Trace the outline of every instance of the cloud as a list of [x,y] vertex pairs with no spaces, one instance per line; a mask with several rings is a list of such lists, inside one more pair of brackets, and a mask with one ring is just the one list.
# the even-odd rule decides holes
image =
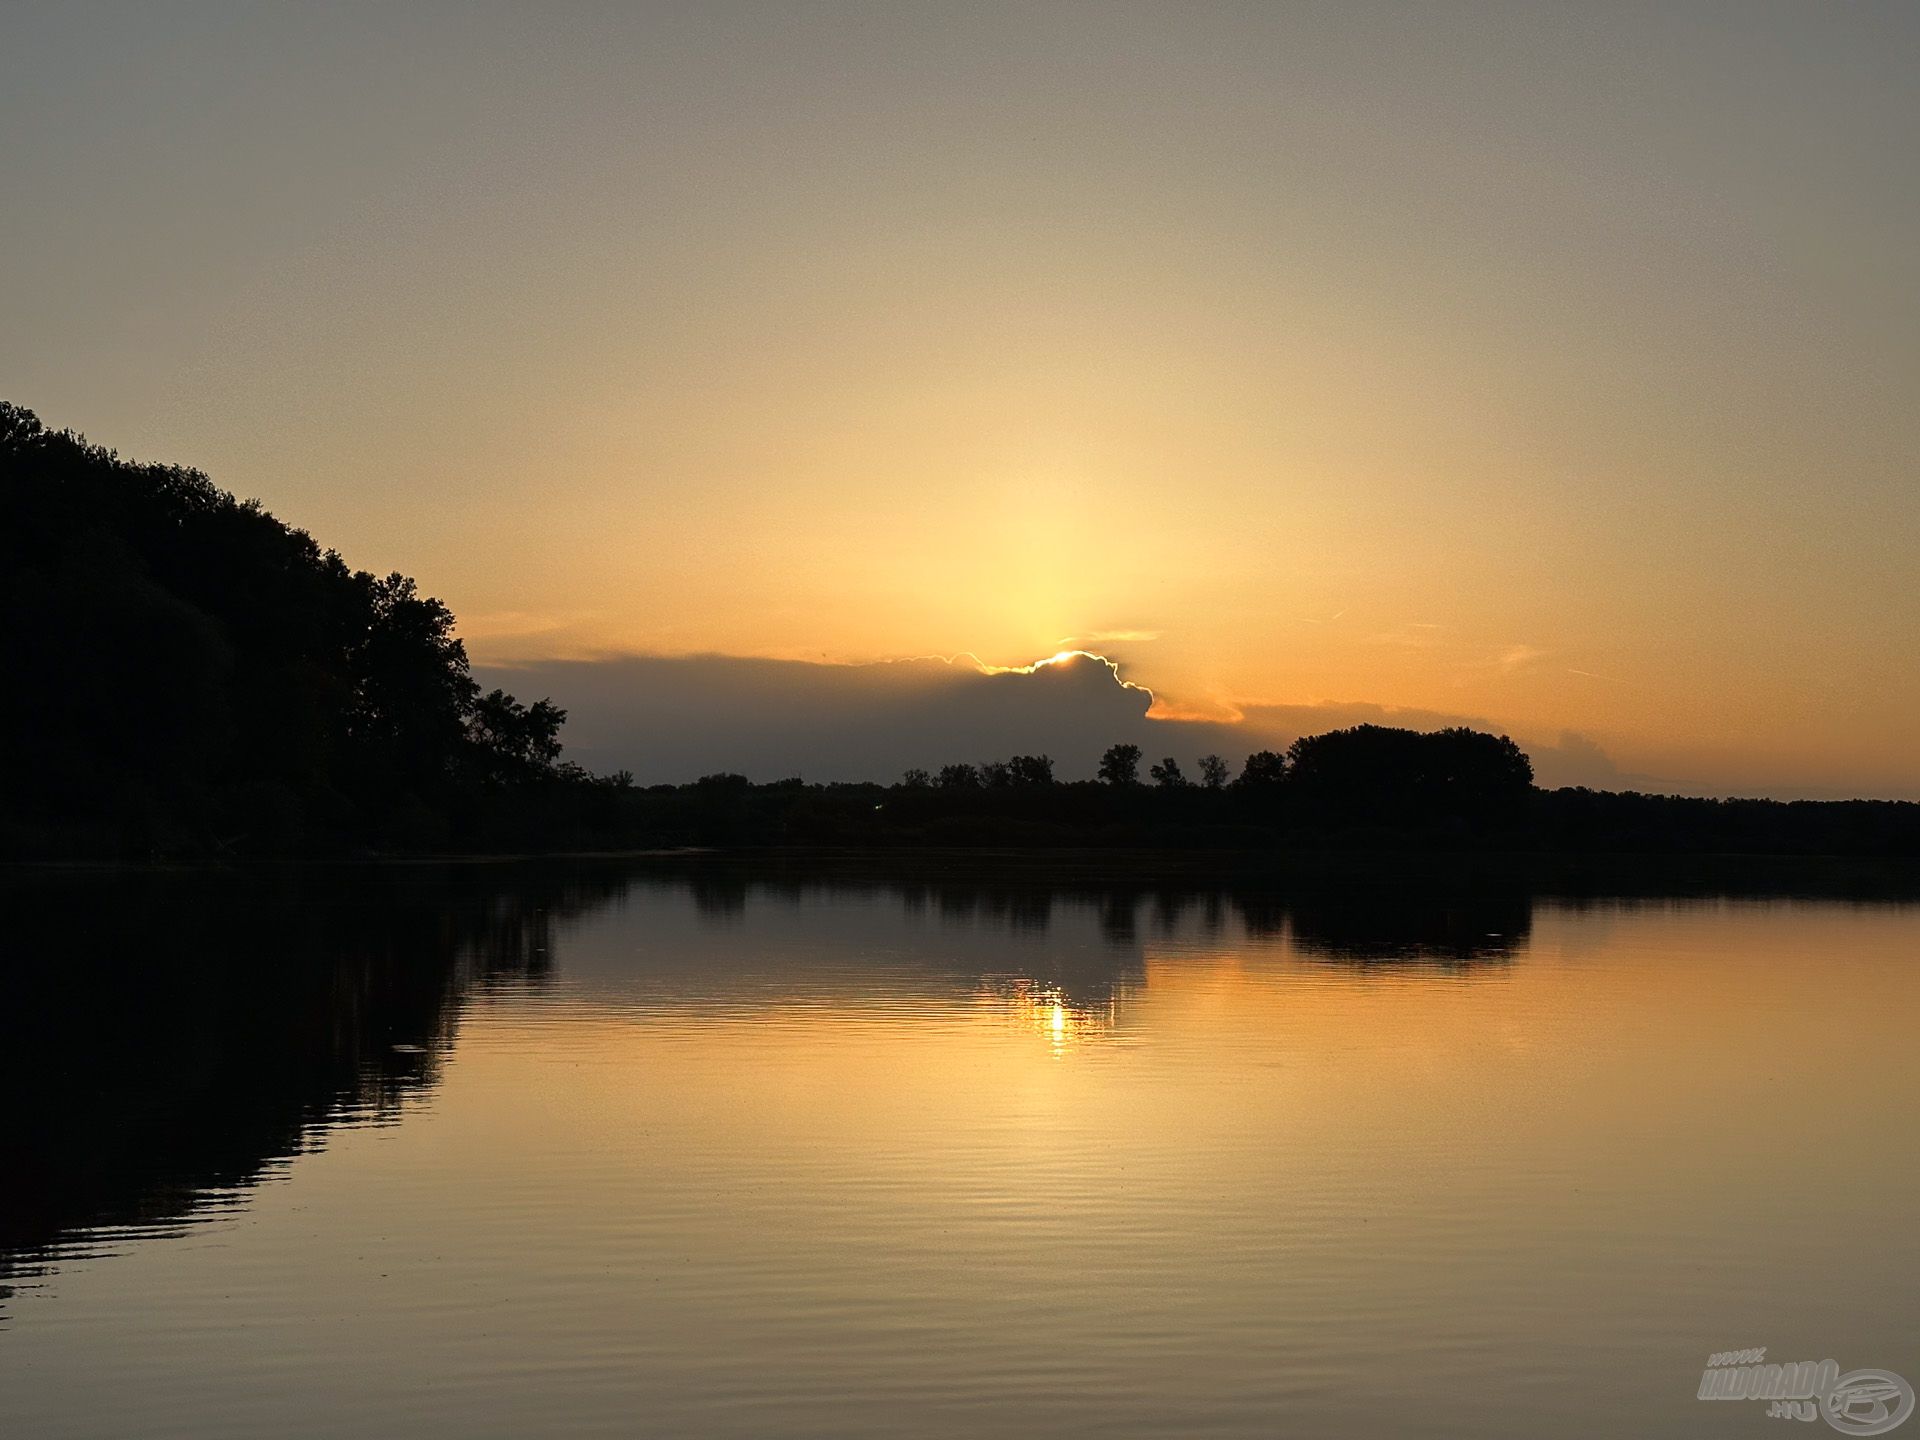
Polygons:
[[1509,672],[1524,668],[1549,654],[1544,649],[1524,643],[1509,645],[1495,657],[1494,664],[1503,671]]
[[[1424,730],[1460,725],[1501,732],[1506,728],[1483,717],[1359,702],[1308,704],[1245,703],[1236,707],[1238,719],[1214,719],[1157,707],[1152,691],[1125,680],[1118,663],[1097,654],[1071,650],[1022,667],[986,667],[969,655],[847,665],[706,654],[547,660],[514,667],[475,667],[484,686],[503,686],[526,700],[548,695],[570,712],[565,734],[568,756],[594,770],[630,769],[642,783],[676,782],[727,769],[766,781],[796,774],[812,781],[892,780],[908,769],[1028,753],[1050,754],[1062,779],[1091,778],[1103,749],[1114,743],[1138,743],[1150,759],[1171,755],[1189,764],[1201,754],[1219,752],[1235,764],[1254,749],[1281,749],[1297,736],[1368,723]],[[1595,742],[1572,731],[1544,743],[1514,736],[1533,757],[1542,785],[1614,786],[1644,778],[1624,776]]]
[[1388,631],[1376,633],[1367,637],[1366,643],[1397,648],[1422,650],[1436,648],[1449,643],[1446,626],[1433,622],[1412,622]]
[[1055,756],[1063,777],[1091,774],[1104,746],[1124,739],[1144,743],[1156,724],[1146,719],[1152,692],[1123,681],[1112,661],[1068,653],[1023,668],[989,669],[966,657],[845,665],[716,655],[650,656],[545,661],[508,669],[477,669],[484,686],[502,685],[527,699],[547,694],[570,711],[565,733],[569,756],[596,770],[628,768],[644,783],[679,781],[726,769],[768,780],[796,774],[811,780],[892,780],[907,768],[1042,752]]
[[1104,667],[1110,674],[1114,683],[1123,689],[1147,695],[1149,706],[1153,700],[1152,690],[1123,679],[1118,662],[1109,657],[1084,650],[1073,649],[1060,651],[1051,656],[1020,666],[998,666],[986,664],[971,654],[961,657],[971,661],[980,673],[986,675],[1032,675],[1051,667]]
[[1241,703],[1242,726],[1249,731],[1286,742],[1303,735],[1367,724],[1422,730],[1430,730],[1464,725],[1480,729],[1500,729],[1484,718],[1411,707],[1395,707],[1366,702],[1320,702],[1308,704],[1266,703]]
[[1672,787],[1651,776],[1624,772],[1599,744],[1578,731],[1562,730],[1554,742],[1527,747],[1534,761],[1537,783],[1546,788],[1581,786],[1602,790],[1636,789],[1664,790]]
[[1549,650],[1527,643],[1517,642],[1489,651],[1456,635],[1442,624],[1417,622],[1367,636],[1367,644],[1406,650],[1434,652],[1452,656],[1465,671],[1494,669],[1507,674],[1524,670],[1550,655]]
[[1142,643],[1155,641],[1162,637],[1163,632],[1156,629],[1116,629],[1095,631],[1085,635],[1065,637],[1059,642],[1063,648],[1106,643]]
[[534,647],[550,655],[589,655],[593,652],[588,640],[602,612],[595,610],[557,611],[501,610],[460,616],[459,634],[476,664],[509,663],[507,657]]

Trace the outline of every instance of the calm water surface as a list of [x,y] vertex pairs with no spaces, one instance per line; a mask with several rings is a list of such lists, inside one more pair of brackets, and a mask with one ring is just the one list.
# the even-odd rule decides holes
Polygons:
[[0,1436],[1693,1436],[1778,1434],[1763,1404],[1694,1399],[1707,1353],[1739,1346],[1920,1376],[1919,907],[1888,903],[1746,899],[1564,900],[1382,884],[1295,896],[967,880],[856,883],[712,866],[672,872],[554,865],[253,880],[76,880],[11,886],[1,983]]

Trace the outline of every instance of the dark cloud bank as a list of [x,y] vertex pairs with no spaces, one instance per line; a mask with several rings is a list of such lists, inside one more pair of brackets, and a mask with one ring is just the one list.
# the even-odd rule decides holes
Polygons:
[[[596,771],[630,770],[641,783],[680,782],[718,771],[735,771],[762,781],[797,775],[811,781],[894,780],[907,769],[1041,752],[1052,756],[1061,779],[1091,778],[1102,750],[1116,742],[1137,743],[1151,760],[1171,754],[1190,770],[1199,755],[1219,752],[1236,767],[1250,750],[1282,747],[1294,737],[1367,722],[1425,730],[1463,724],[1496,731],[1503,727],[1481,718],[1359,704],[1248,707],[1240,723],[1148,718],[1151,693],[1124,683],[1114,668],[1098,658],[1076,658],[1023,671],[983,672],[966,660],[921,659],[863,665],[838,665],[714,655],[636,656],[478,668],[479,679],[526,696],[549,695],[570,712],[565,734],[568,756]],[[1645,783],[1645,777],[1623,775],[1595,743],[1569,731],[1550,743],[1515,735],[1532,756],[1540,784],[1616,788]]]

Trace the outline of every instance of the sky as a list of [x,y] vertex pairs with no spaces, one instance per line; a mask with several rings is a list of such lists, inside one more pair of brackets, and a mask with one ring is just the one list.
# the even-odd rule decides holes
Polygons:
[[[665,780],[727,722],[821,692],[858,697],[892,677],[1004,668],[1083,648],[1118,664],[1052,667],[1107,687],[1083,744],[1147,691],[1153,732],[1218,748],[1364,717],[1476,721],[1568,758],[1565,775],[1711,793],[1920,795],[1920,170],[1920,9],[1907,5],[416,5],[65,5],[10,10],[0,54],[0,395],[131,456],[194,464],[372,570],[404,569],[453,606],[477,664],[569,704],[574,729]],[[739,770],[784,763],[741,727]]]

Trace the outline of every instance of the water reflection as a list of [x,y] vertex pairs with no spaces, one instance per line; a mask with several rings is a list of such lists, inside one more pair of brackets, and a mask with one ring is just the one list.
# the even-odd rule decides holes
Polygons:
[[1317,893],[1297,900],[1287,910],[1294,944],[1302,953],[1355,964],[1418,963],[1465,970],[1479,964],[1509,960],[1526,946],[1532,928],[1533,900],[1525,895],[1490,895],[1466,899],[1445,895],[1402,895],[1395,904],[1385,905],[1350,892]]
[[980,992],[981,1004],[1003,1015],[1010,1027],[1042,1038],[1056,1055],[1064,1055],[1070,1045],[1098,1039],[1116,1030],[1128,991],[1122,983],[1107,987],[1104,1001],[1051,984],[1038,982],[1026,977],[1012,977],[988,983]]
[[540,986],[552,970],[555,922],[608,901],[622,886],[616,876],[518,876],[510,885],[365,872],[348,880],[312,875],[252,879],[171,876],[63,877],[16,882],[5,890],[12,959],[0,974],[0,1147],[13,1178],[0,1194],[0,1277],[15,1287],[39,1274],[63,1238],[99,1231],[95,1248],[177,1231],[189,1218],[237,1206],[274,1163],[314,1147],[329,1126],[390,1124],[437,1081],[463,1002],[494,990]]
[[946,1005],[994,1014],[1059,1057],[1125,1034],[1130,1007],[1150,984],[1148,951],[1160,942],[1286,954],[1359,969],[1435,967],[1463,978],[1525,957],[1542,888],[1422,880],[1231,886],[1017,873],[874,874],[860,866],[706,862],[669,866],[553,864],[303,872],[264,877],[17,877],[5,887],[10,958],[0,976],[0,1148],[13,1178],[0,1192],[0,1282],[10,1289],[42,1282],[63,1256],[101,1253],[229,1212],[337,1127],[394,1124],[437,1084],[462,1019],[473,1007],[541,993],[567,972],[570,928],[642,903],[656,947],[630,973],[598,978],[608,1003],[640,1008],[862,1003],[873,998],[872,953]]

